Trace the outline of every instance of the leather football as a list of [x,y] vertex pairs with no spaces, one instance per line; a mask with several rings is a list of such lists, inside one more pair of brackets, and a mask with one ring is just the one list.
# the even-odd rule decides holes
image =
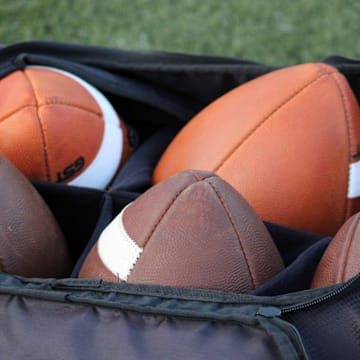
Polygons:
[[350,218],[340,229],[333,239],[332,239],[321,260],[315,273],[311,286],[312,288],[316,288],[345,282],[360,272],[360,213],[357,213]]
[[118,170],[129,155],[131,151],[126,127],[111,104],[102,93],[90,84],[73,74],[57,69],[45,67],[28,67],[23,70],[19,70],[12,73],[0,80],[0,154],[7,157],[26,177],[65,184],[103,189],[107,187]]
[[234,89],[211,104],[197,115],[182,129],[169,146],[156,166],[153,176],[155,184],[174,174],[187,169],[213,170],[240,192],[263,220],[306,231],[327,235],[333,235],[349,217],[360,210],[360,116],[359,105],[345,77],[333,67],[322,63],[310,63],[281,69],[257,78]]
[[53,215],[44,201],[29,181],[8,161],[0,155],[0,271],[28,277],[64,277],[70,274],[72,262],[65,239]]
[[279,272],[284,266],[278,251],[265,226],[245,200],[228,184],[214,173],[202,171],[186,171],[170,178],[151,188],[130,204],[107,226],[85,260],[79,273],[79,277],[94,278],[132,283],[153,284],[181,287],[199,288],[241,293],[248,293]]

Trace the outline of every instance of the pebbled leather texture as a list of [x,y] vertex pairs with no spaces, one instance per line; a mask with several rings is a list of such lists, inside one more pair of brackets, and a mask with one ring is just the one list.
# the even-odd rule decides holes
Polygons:
[[315,63],[289,67],[269,73],[236,88],[209,105],[186,125],[169,146],[156,166],[152,180],[157,183],[174,174],[187,169],[207,170],[216,172],[238,190],[256,211],[263,220],[294,228],[326,235],[333,235],[348,217],[360,210],[359,197],[347,199],[349,180],[349,164],[358,160],[358,145],[360,141],[360,113],[359,106],[345,77],[332,67],[321,63]]
[[360,264],[359,260],[360,250],[360,213],[357,213],[350,218],[340,229],[330,243],[323,256],[315,273],[311,286],[313,288],[321,287],[345,282],[360,272]]
[[[257,287],[273,276],[283,268],[283,263],[276,247],[264,225],[244,199],[228,184],[215,174],[201,171],[187,171],[174,176],[150,189],[124,210],[123,223],[129,237],[143,250],[132,268],[126,282],[133,283],[154,284],[219,290],[231,292],[246,293]],[[97,244],[95,244],[84,264],[79,276],[117,281],[117,276],[99,259]],[[125,254],[119,254],[119,263]]]
[[62,277],[69,276],[72,263],[65,239],[54,217],[43,200],[30,183],[13,165],[4,158],[0,156],[0,202],[1,206],[0,215],[0,270],[12,274],[30,277]]

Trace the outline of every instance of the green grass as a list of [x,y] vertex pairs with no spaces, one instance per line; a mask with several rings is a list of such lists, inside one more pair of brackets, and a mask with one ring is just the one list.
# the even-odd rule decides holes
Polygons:
[[27,40],[47,40],[100,45],[118,48],[135,49],[154,49],[195,53],[235,56],[277,65],[289,64],[320,60],[329,54],[341,54],[353,57],[360,57],[360,20],[360,2],[347,0],[301,0],[295,1],[275,0],[110,0],[0,0],[0,42],[7,44]]

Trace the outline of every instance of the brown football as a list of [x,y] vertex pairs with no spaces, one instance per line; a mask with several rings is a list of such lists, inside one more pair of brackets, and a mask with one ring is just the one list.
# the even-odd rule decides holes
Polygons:
[[332,236],[350,216],[360,210],[360,116],[359,105],[345,77],[333,67],[319,62],[294,66],[274,71],[238,87],[212,103],[187,124],[169,146],[157,165],[153,176],[155,184],[178,172],[190,169],[214,171],[240,192],[263,220],[295,228]]
[[187,171],[171,177],[150,189],[125,208],[105,229],[87,257],[79,273],[79,277],[98,278],[110,281],[122,281],[130,283],[156,284],[183,287],[200,288],[242,293],[248,293],[273,276],[283,268],[282,260],[275,245],[263,223],[239,193],[223,180],[213,173],[202,171]]
[[65,239],[53,215],[44,201],[29,181],[8,161],[0,155],[0,271],[30,277],[63,277],[68,276],[71,270],[71,262]]
[[330,243],[323,256],[315,273],[311,287],[316,288],[345,282],[360,272],[360,213],[357,213],[350,218],[340,229]]

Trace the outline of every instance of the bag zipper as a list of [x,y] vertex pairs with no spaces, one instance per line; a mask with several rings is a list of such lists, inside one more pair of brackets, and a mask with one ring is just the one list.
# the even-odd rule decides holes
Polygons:
[[[319,304],[328,300],[342,293],[360,278],[360,273],[341,285],[337,286],[333,289],[322,295],[318,296],[313,299],[298,303],[286,306],[266,305],[261,306],[257,309],[256,314],[257,315],[269,318],[276,317],[280,317],[285,314],[290,312],[297,311]],[[79,284],[79,279],[74,279],[74,281],[70,281],[67,278],[66,281],[61,280],[57,280],[50,284],[53,289],[60,289],[85,290],[83,289],[91,290],[95,290],[101,288],[103,284],[103,280],[96,280],[92,279],[90,280],[82,279]],[[160,294],[152,294],[157,296]]]
[[344,291],[360,278],[360,273],[340,286],[337,287],[331,291],[323,295],[321,295],[311,300],[300,303],[287,306],[278,306],[280,307],[272,306],[265,306],[258,308],[257,315],[268,317],[280,317],[285,314],[290,312],[302,310],[321,303],[326,301],[338,295]]

